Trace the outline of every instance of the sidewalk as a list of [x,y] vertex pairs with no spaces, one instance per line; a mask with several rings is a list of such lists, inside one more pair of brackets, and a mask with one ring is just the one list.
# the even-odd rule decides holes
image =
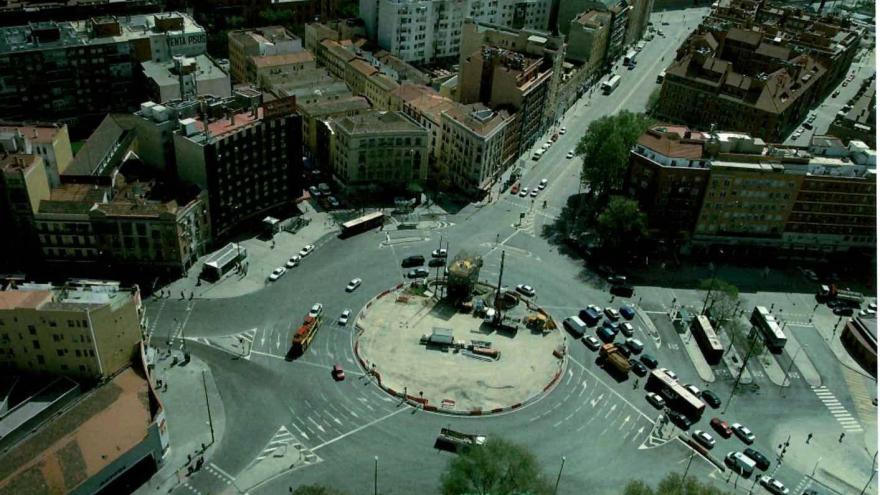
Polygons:
[[[194,467],[198,457],[204,457],[203,469],[210,464],[210,459],[225,430],[225,414],[222,402],[209,367],[194,355],[186,365],[181,365],[182,355],[176,350],[170,358],[168,353],[151,348],[148,352],[154,361],[153,377],[157,386],[160,379],[164,387],[156,387],[165,410],[170,444],[162,468],[134,493],[143,494],[167,493],[188,479],[188,466]],[[174,356],[178,358],[174,365]],[[210,421],[208,407],[210,403]]]
[[[726,332],[719,332],[718,337],[721,342],[723,347],[730,349],[724,353],[722,360],[729,372],[734,380],[738,375],[743,366],[743,358],[739,353],[735,346],[732,346]],[[740,380],[740,384],[747,385],[753,383],[752,373],[746,367]]]
[[187,298],[191,293],[194,298],[224,298],[235,297],[254,292],[266,286],[268,276],[273,269],[284,265],[287,260],[307,244],[320,245],[320,239],[339,231],[329,212],[316,212],[308,201],[303,201],[298,206],[303,212],[302,217],[310,220],[309,224],[295,233],[281,232],[274,235],[274,242],[262,240],[255,237],[240,241],[241,246],[247,249],[247,259],[248,269],[245,275],[237,273],[233,270],[217,282],[212,283],[204,281],[199,282],[198,277],[202,269],[202,263],[209,255],[203,257],[191,267],[186,277],[179,279],[163,288],[170,291],[170,297],[179,298],[182,291]]
[[690,331],[686,331],[686,335],[675,332],[691,360],[699,376],[707,384],[715,382],[715,376],[713,370],[706,360],[696,340]]

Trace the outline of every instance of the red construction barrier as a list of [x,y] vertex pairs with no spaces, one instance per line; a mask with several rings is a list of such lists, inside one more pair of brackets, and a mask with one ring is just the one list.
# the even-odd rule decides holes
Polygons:
[[386,290],[382,292],[375,298],[378,299],[379,299],[390,293],[390,290]]
[[504,409],[502,408],[496,408],[491,411],[493,414],[503,412]]
[[431,406],[427,404],[426,403],[423,407],[424,410],[427,411],[435,412],[438,410],[436,406]]
[[398,396],[398,393],[394,390],[390,388],[385,389],[387,392],[395,396]]
[[482,410],[480,409],[474,409],[469,412],[469,415],[473,416],[477,416],[482,415]]
[[511,411],[512,410],[522,407],[522,403],[517,403],[510,407]]
[[365,307],[368,308],[372,305],[372,301],[371,301],[367,303]]
[[420,397],[416,397],[408,395],[407,394],[406,399],[423,405],[423,406],[427,404],[429,400]]
[[545,392],[555,384],[559,378],[560,374],[560,372],[557,372],[552,381],[545,386],[544,391]]

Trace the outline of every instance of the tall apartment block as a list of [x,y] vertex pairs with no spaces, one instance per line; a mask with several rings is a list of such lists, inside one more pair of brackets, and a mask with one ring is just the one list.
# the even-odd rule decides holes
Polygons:
[[63,124],[48,123],[44,124],[0,123],[0,151],[12,154],[35,154],[42,158],[50,185],[55,186],[60,185],[60,174],[64,173],[73,160],[73,154],[67,126]]
[[384,49],[406,61],[424,63],[438,60],[455,58],[459,55],[462,24],[468,17],[477,21],[508,27],[546,30],[549,23],[551,0],[360,0],[360,16],[364,21],[368,36]]
[[304,48],[301,39],[281,26],[270,26],[261,28],[233,31],[228,34],[228,43],[230,70],[233,80],[238,83],[247,82],[256,83],[256,65],[253,58],[284,55],[302,52]]
[[161,62],[169,60],[173,55],[195,56],[205,53],[206,32],[185,14],[170,12],[166,13],[115,18],[109,17],[67,22],[42,22],[19,26],[0,28],[0,118],[21,120],[37,118],[51,120],[103,115],[107,112],[134,109],[141,98],[139,87],[139,63],[147,61]]
[[104,282],[83,283],[60,286],[45,284],[20,284],[16,287],[0,291],[0,368],[36,373],[56,374],[97,381],[105,380],[130,364],[135,356],[142,337],[144,312],[138,288],[122,288],[118,283]]

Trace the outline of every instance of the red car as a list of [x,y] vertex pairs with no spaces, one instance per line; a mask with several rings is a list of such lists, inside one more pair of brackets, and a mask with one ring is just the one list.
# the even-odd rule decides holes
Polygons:
[[345,375],[344,371],[339,364],[335,364],[332,369],[331,373],[335,381],[341,381],[345,379]]
[[514,195],[518,194],[520,186],[519,182],[516,182],[511,188],[511,194],[515,194]]
[[724,438],[730,438],[733,432],[732,430],[727,422],[717,417],[713,417],[710,422],[711,427],[720,435]]

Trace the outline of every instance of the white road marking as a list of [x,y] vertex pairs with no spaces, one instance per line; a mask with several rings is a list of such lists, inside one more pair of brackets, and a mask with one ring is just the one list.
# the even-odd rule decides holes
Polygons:
[[[610,392],[616,395],[628,405],[646,419],[653,422],[651,418],[644,413],[638,408],[625,398],[619,393],[615,390],[603,382],[601,383],[606,386]],[[582,364],[573,358],[570,357],[569,360],[574,363],[580,367],[586,372],[592,376],[598,381],[600,381],[597,375],[596,375]]]
[[619,430],[622,430],[626,424],[630,421],[631,417],[631,416],[627,415],[620,427],[619,426]]
[[208,465],[211,467],[227,478],[231,481],[235,481],[235,477],[231,475],[212,462]]
[[612,404],[612,405],[605,417],[607,419],[610,415],[612,413],[616,410],[617,406],[617,404]]
[[315,425],[318,429],[320,431],[323,433],[326,433],[326,430],[318,423],[310,417],[307,417],[307,419]]
[[590,401],[591,406],[594,407],[595,407],[597,403],[603,399],[604,395],[604,393],[601,393],[599,397]]
[[312,453],[320,449],[365,429],[409,409],[410,408],[400,408],[380,418],[378,418],[366,424],[352,430],[328,441],[326,441],[311,449]]

